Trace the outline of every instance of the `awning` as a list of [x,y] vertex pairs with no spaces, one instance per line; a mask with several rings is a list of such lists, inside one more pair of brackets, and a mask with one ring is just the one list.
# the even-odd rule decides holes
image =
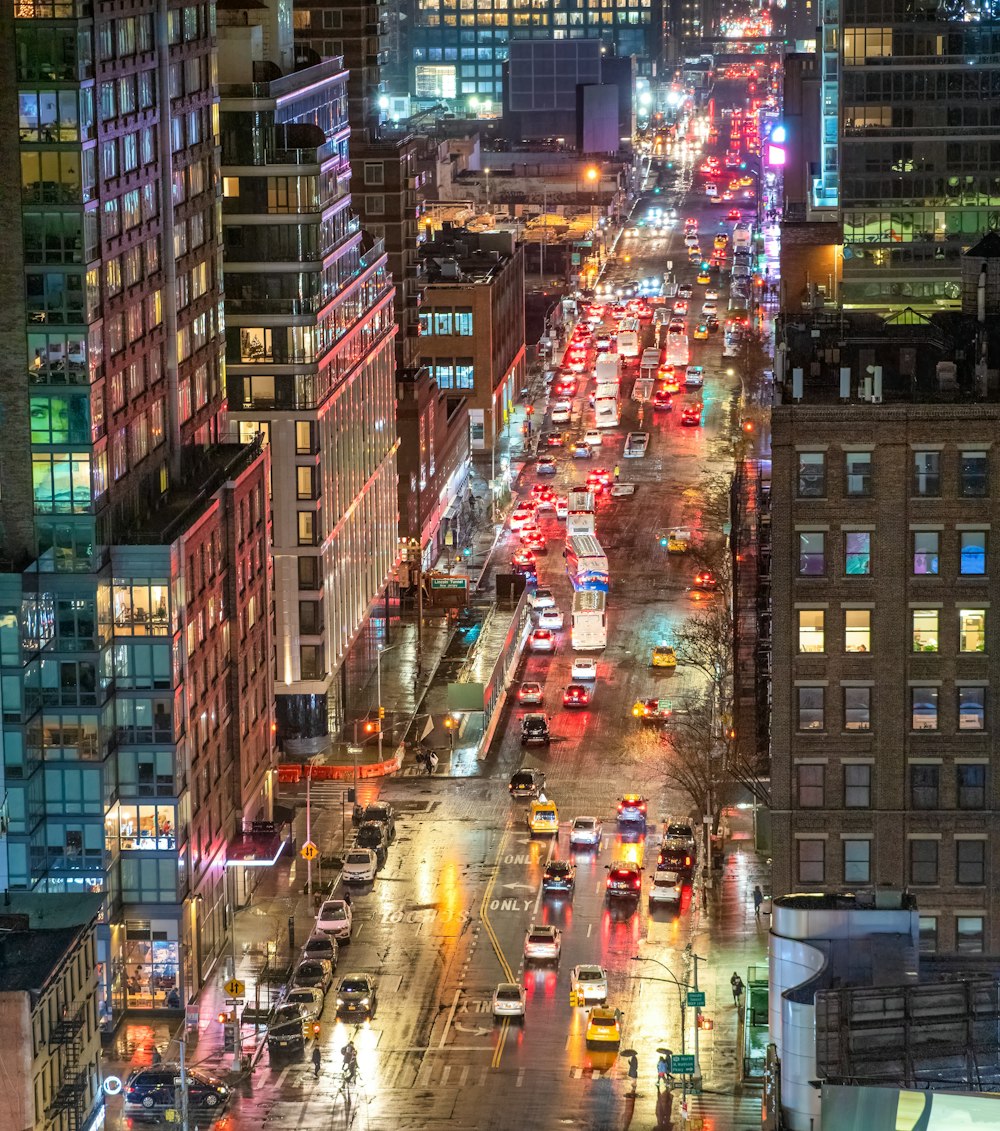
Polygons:
[[226,855],[226,867],[269,867],[277,862],[290,838],[289,826],[278,826],[265,827],[266,823],[261,822],[259,827],[230,842],[227,846]]

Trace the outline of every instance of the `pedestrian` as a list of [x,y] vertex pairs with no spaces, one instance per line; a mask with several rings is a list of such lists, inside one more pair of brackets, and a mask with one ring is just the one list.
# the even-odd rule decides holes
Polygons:
[[753,890],[753,899],[755,914],[755,918],[759,920],[761,912],[761,906],[764,898],[763,893],[759,884],[756,884]]
[[616,482],[620,479],[620,467],[617,463],[614,467],[613,472],[614,478]]
[[418,765],[426,771],[427,753],[421,748],[417,750],[416,759]]
[[321,1053],[317,1042],[314,1046],[312,1053],[312,1061],[314,1072],[314,1078],[317,1080],[320,1072],[321,1058]]
[[428,774],[432,774],[436,771],[439,761],[438,755],[433,751],[431,751],[428,757]]
[[351,894],[349,889],[345,888],[344,891],[344,903],[349,907],[351,906],[352,902]]
[[740,999],[743,993],[744,985],[738,973],[734,971],[730,981],[731,986],[734,999],[734,1003],[737,1008],[739,1007]]
[[158,1047],[154,1045],[151,1059],[153,1066],[162,1064],[162,1055]]
[[637,1089],[638,1071],[638,1064],[637,1057],[634,1053],[629,1059],[628,1069],[627,1073],[628,1077],[632,1082],[632,1094],[634,1095]]
[[665,1084],[669,1083],[668,1078],[670,1065],[665,1054],[661,1054],[657,1062],[657,1087],[659,1088],[661,1081]]

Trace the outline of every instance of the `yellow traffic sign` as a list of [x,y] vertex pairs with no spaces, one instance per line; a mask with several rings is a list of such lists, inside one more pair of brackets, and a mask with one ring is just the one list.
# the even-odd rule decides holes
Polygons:
[[245,994],[245,983],[234,977],[227,981],[224,985],[224,989],[227,995],[231,998],[243,998]]
[[300,851],[302,858],[308,861],[316,859],[319,855],[319,850],[315,843],[308,840],[302,847]]

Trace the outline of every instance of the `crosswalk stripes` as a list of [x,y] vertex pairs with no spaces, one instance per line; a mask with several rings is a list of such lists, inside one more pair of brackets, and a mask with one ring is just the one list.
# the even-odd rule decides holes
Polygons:
[[[703,1092],[687,1097],[689,1120],[684,1126],[692,1131],[758,1131],[761,1125],[761,1097],[759,1093],[746,1094]],[[675,1122],[680,1116],[681,1092],[675,1089],[673,1110]]]

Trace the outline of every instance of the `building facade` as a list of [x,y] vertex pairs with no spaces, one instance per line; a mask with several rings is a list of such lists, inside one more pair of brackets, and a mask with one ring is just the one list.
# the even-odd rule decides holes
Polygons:
[[[996,225],[1000,195],[1000,22],[990,6],[913,5],[905,0],[840,0],[837,26],[830,26],[828,1],[824,9],[824,48],[837,53],[836,61],[824,58],[821,184],[833,201],[836,183],[844,227],[844,265],[841,295],[845,307],[880,309],[957,307],[959,300],[960,261],[963,250]],[[834,153],[829,137],[832,89],[838,93],[839,154]]]
[[243,439],[262,434],[270,450],[276,628],[276,713],[279,742],[287,756],[321,753],[340,730],[354,686],[367,679],[386,629],[381,610],[398,552],[393,293],[383,242],[366,239],[351,208],[347,74],[339,58],[281,73],[274,58],[265,58],[261,8],[233,8],[219,19],[223,171],[223,231],[226,259],[226,351],[231,413]]
[[[8,265],[0,284],[5,313],[0,360],[0,401],[7,440],[0,505],[0,609],[6,845],[4,887],[47,892],[101,892],[106,904],[98,931],[101,1024],[112,1026],[127,1008],[179,1010],[198,987],[221,948],[231,896],[225,881],[226,846],[246,822],[270,818],[273,756],[268,514],[264,511],[268,454],[258,445],[226,444],[214,7],[138,3],[29,3],[6,13],[0,58],[0,131],[18,142],[17,159],[4,163],[0,195]],[[234,693],[238,681],[253,712],[244,731]]]
[[493,453],[499,447],[501,434],[509,425],[513,404],[525,378],[524,281],[523,248],[514,246],[510,232],[477,233],[445,226],[436,238],[424,244],[422,251],[428,278],[420,313],[422,355],[440,390],[445,395],[465,395],[468,401],[472,453]]
[[101,896],[17,894],[8,898],[0,913],[0,1020],[5,1036],[5,1087],[0,1093],[0,1124],[11,1131],[88,1131],[104,1122],[100,1064],[102,1049],[98,1012],[97,922],[102,903]]
[[997,403],[962,404],[934,389],[915,395],[908,375],[880,392],[883,404],[864,400],[883,381],[882,365],[838,404],[838,381],[807,383],[801,402],[780,404],[773,411],[772,535],[771,584],[773,628],[771,748],[772,752],[773,893],[907,889],[918,899],[922,948],[936,952],[994,953],[1000,944],[997,821],[1000,791],[992,757],[997,700],[992,656],[1000,645],[995,609],[1000,593],[991,492],[1000,472],[994,439],[1000,419]]

